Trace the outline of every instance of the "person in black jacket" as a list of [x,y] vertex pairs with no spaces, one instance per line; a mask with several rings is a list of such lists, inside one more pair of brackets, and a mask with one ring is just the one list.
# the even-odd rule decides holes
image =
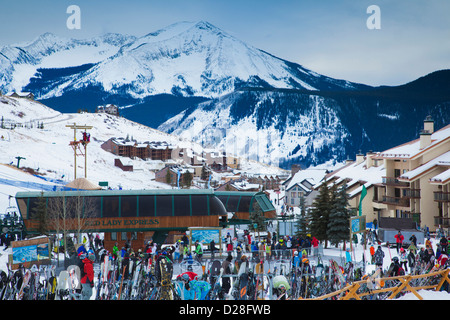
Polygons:
[[382,269],[383,261],[385,255],[381,247],[382,246],[378,246],[378,247],[375,253],[375,263],[378,268]]
[[415,235],[413,233],[409,239],[409,241],[413,244],[414,244],[415,247],[417,247],[417,239]]
[[409,268],[410,266],[411,272],[412,272],[415,266],[416,257],[414,253],[414,250],[412,249],[410,249],[410,251],[407,257],[408,263]]
[[448,244],[448,240],[444,235],[440,240],[441,252],[447,254],[448,252],[447,253]]

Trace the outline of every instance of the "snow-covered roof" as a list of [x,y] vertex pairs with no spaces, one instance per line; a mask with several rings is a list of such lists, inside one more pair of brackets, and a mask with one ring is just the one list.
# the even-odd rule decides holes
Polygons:
[[250,190],[259,190],[261,186],[259,184],[255,184],[249,183],[250,182],[243,180],[245,181],[242,181],[231,183],[233,187],[234,187],[239,190],[243,191]]
[[380,153],[378,156],[379,157],[387,159],[395,159],[393,158],[408,159],[413,158],[421,154],[426,151],[431,149],[445,140],[450,139],[450,125],[449,125],[435,132],[431,136],[431,141],[430,145],[425,148],[420,149],[420,139],[417,139],[398,146],[387,150]]
[[381,165],[377,167],[373,166],[367,168],[365,161],[359,163],[355,161],[355,162],[347,164],[341,168],[332,173],[326,176],[328,181],[334,178],[337,178],[335,182],[336,183],[342,182],[343,180],[347,180],[347,186],[349,187],[357,183],[363,182],[363,184],[354,190],[349,193],[350,198],[354,197],[361,192],[363,185],[367,188],[371,187],[375,184],[382,183],[382,178],[385,174],[385,167]]
[[418,167],[401,175],[398,180],[403,180],[412,181],[418,178],[423,174],[436,167],[437,166],[449,166],[450,168],[450,151],[447,152],[437,157]]
[[194,172],[195,174],[195,170],[194,168],[186,167],[176,166],[174,166],[170,168],[171,171],[175,173],[179,173],[177,172],[180,171],[180,174],[185,174],[183,173],[189,172],[193,174]]
[[450,169],[447,170],[437,175],[430,179],[430,183],[443,184],[445,184],[450,183]]
[[286,192],[287,191],[296,185],[300,186],[301,187],[306,191],[310,192],[310,189],[305,186],[302,182],[307,181],[313,186],[319,184],[324,178],[328,170],[324,169],[307,169],[305,170],[301,170],[296,173],[292,178],[288,184],[286,188]]

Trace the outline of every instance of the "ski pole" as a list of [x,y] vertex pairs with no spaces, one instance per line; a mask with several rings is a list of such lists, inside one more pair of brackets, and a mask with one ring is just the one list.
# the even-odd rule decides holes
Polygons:
[[386,242],[389,253],[390,258],[392,261],[392,258],[390,250],[390,246],[389,242]]

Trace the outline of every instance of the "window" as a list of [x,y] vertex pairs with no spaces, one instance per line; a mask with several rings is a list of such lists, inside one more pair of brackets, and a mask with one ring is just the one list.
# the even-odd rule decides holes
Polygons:
[[172,196],[156,196],[156,215],[159,216],[172,216]]
[[137,211],[137,201],[136,196],[122,196],[121,199],[121,217],[136,217]]
[[219,198],[219,199],[223,204],[225,206],[227,205],[228,197],[230,196],[226,195],[225,196],[223,195],[218,195],[217,198]]
[[208,201],[208,196],[194,195],[192,197],[191,195],[192,209],[192,216],[208,215],[208,206],[207,199]]
[[105,196],[104,198],[103,196],[103,217],[118,217],[119,215],[119,197],[113,196],[108,196],[110,197]]
[[230,212],[238,212],[238,206],[240,198],[240,196],[230,196],[227,203],[227,211]]
[[190,214],[190,202],[189,195],[178,195],[174,196],[174,215],[177,216],[189,216]]
[[85,197],[85,206],[88,207],[89,207],[88,212],[89,217],[101,217],[101,197],[95,197],[91,196],[93,197]]
[[139,207],[139,216],[142,217],[155,216],[155,196],[151,195],[152,196],[140,196],[138,197]]
[[212,196],[208,197],[207,195],[206,199],[208,200],[209,198],[209,210],[210,208],[209,214],[212,215],[225,215],[226,213],[224,206],[220,200],[215,197]]
[[252,197],[245,196],[247,197],[242,196],[239,205],[239,212],[249,212],[250,210],[250,203],[252,199]]

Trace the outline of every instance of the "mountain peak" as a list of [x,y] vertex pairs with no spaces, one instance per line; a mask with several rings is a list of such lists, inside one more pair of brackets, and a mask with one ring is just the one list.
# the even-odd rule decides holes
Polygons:
[[201,20],[196,23],[195,22],[195,27],[200,29],[211,30],[221,30],[215,26],[207,21]]
[[195,22],[189,21],[185,21],[177,22],[153,32],[146,34],[145,36],[141,37],[141,41],[150,42],[155,42],[167,40],[191,30],[201,30],[212,31],[216,33],[223,33],[220,29],[208,22],[203,20]]

